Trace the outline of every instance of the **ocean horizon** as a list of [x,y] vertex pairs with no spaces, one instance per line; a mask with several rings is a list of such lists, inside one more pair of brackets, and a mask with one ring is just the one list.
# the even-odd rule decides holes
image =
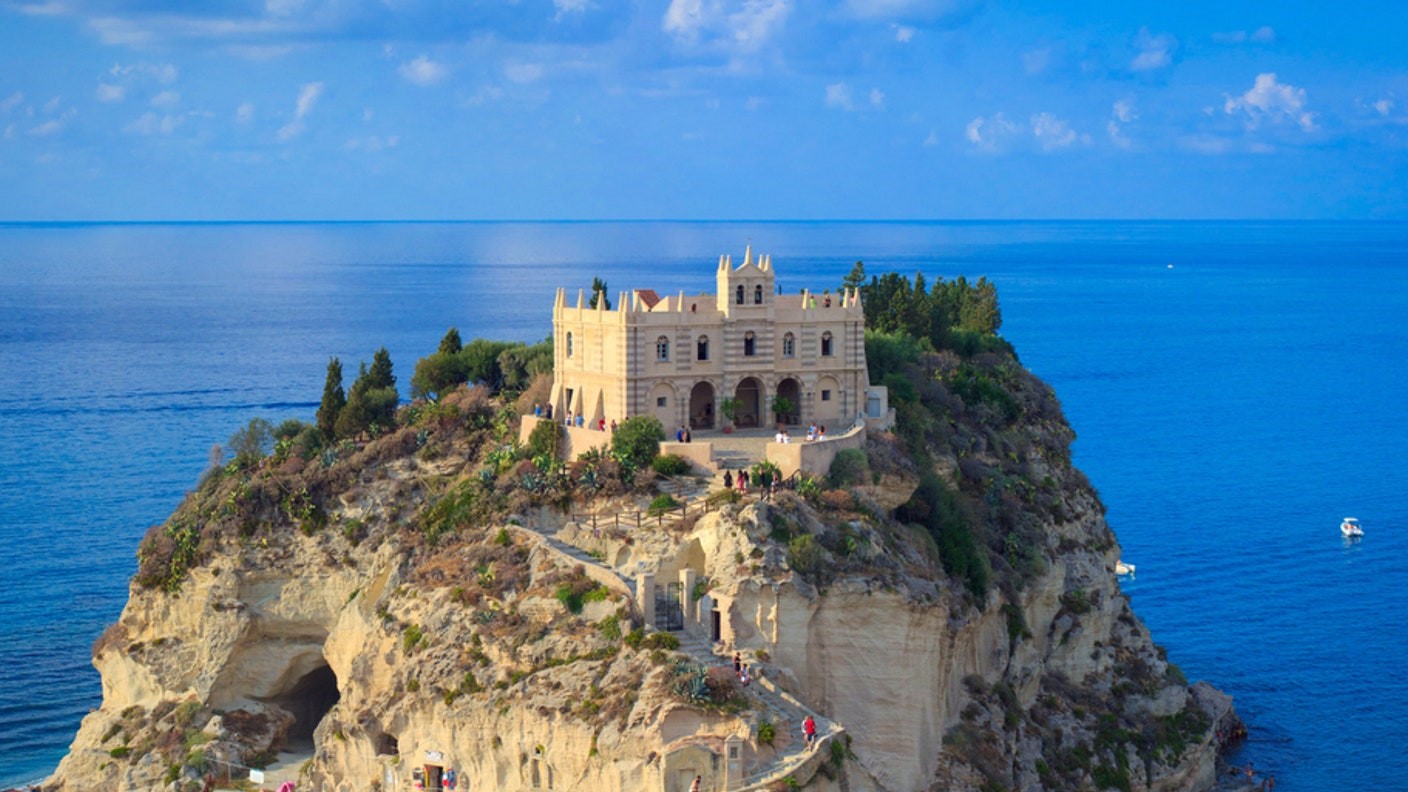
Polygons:
[[[404,398],[416,359],[431,352],[450,325],[464,336],[536,342],[549,334],[553,292],[605,279],[610,290],[711,291],[718,254],[771,253],[783,290],[835,288],[858,259],[869,274],[986,277],[998,285],[1006,336],[1027,368],[1053,386],[1078,437],[1073,456],[1108,506],[1108,520],[1138,576],[1122,583],[1136,613],[1191,680],[1205,679],[1233,696],[1251,734],[1234,759],[1277,774],[1279,790],[1316,789],[1400,786],[1408,738],[1408,675],[1395,660],[1408,645],[1408,596],[1397,583],[1408,573],[1408,468],[1399,459],[1408,424],[1399,407],[1408,381],[1408,221],[845,221],[468,220],[456,221],[0,222],[0,355],[10,376],[0,379],[0,565],[12,571],[0,611],[0,787],[36,780],[50,772],[101,693],[89,646],[122,610],[141,534],[167,517],[207,464],[208,451],[254,417],[312,419],[330,355],[352,372],[380,346],[389,348]],[[1365,539],[1346,543],[1337,524],[1351,514],[1364,523]]]

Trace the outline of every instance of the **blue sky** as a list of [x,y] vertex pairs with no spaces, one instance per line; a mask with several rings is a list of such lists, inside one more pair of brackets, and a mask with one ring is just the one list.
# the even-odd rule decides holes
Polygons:
[[0,0],[0,220],[788,218],[1408,218],[1408,3],[1355,4],[1338,9],[1312,2],[992,2],[959,0]]

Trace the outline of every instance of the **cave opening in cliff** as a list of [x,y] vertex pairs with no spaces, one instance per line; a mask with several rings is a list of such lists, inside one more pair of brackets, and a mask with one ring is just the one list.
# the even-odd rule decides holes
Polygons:
[[312,746],[314,730],[340,698],[336,675],[328,665],[324,664],[304,675],[283,693],[274,698],[273,702],[292,714],[295,719],[287,734],[287,744],[290,749]]

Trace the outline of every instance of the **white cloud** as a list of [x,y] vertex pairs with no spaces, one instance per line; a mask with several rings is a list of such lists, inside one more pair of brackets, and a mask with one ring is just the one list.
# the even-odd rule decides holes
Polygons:
[[744,109],[751,112],[759,109],[768,103],[765,98],[756,96],[749,96],[744,103]]
[[305,84],[300,90],[296,105],[294,120],[280,128],[277,135],[279,141],[286,141],[298,136],[305,130],[304,118],[309,114],[316,104],[324,89],[324,83],[319,81]]
[[543,77],[545,70],[542,64],[530,62],[512,61],[505,64],[503,68],[505,76],[512,82],[524,84],[535,82]]
[[7,114],[24,101],[24,95],[22,92],[17,91],[0,101],[0,113]]
[[153,112],[147,112],[125,127],[126,131],[148,136],[160,134],[165,135],[171,134],[183,121],[183,117],[172,115],[159,115]]
[[445,66],[432,60],[427,56],[423,54],[416,58],[403,64],[398,68],[398,72],[402,78],[416,85],[427,86],[440,81],[449,72]]
[[909,43],[914,37],[917,31],[914,27],[897,24],[893,26],[895,31],[895,40],[900,43]]
[[1114,102],[1112,106],[1112,117],[1121,123],[1130,123],[1138,117],[1137,113],[1135,109],[1133,99],[1126,98]]
[[1079,140],[1080,136],[1064,121],[1049,112],[1041,112],[1031,118],[1031,129],[1034,137],[1043,150],[1050,151],[1071,146]]
[[125,98],[126,90],[124,86],[99,82],[95,92],[96,97],[100,102],[107,103],[117,102],[121,101]]
[[933,147],[939,145],[939,138],[936,130],[931,129],[922,143],[923,146],[928,147]]
[[1227,96],[1223,109],[1229,115],[1240,113],[1246,116],[1246,124],[1249,129],[1255,128],[1263,122],[1272,124],[1293,123],[1306,132],[1315,131],[1314,114],[1305,110],[1306,93],[1304,89],[1278,82],[1275,74],[1269,72],[1258,74],[1251,89],[1237,97]]
[[854,106],[849,85],[844,82],[839,82],[825,86],[825,106],[833,107],[848,111],[853,110]]
[[473,106],[478,106],[500,99],[503,95],[503,90],[497,86],[489,84],[480,87],[474,95],[468,97],[463,100],[466,105]]
[[253,103],[245,102],[239,105],[236,110],[236,119],[238,123],[245,124],[253,120],[255,109]]
[[169,90],[165,90],[155,95],[151,100],[151,105],[156,107],[171,106],[180,102],[180,93]]
[[846,0],[845,5],[853,17],[864,19],[893,19],[898,18],[931,20],[961,12],[974,4],[968,0]]
[[12,139],[14,135],[15,129],[15,124],[11,123],[12,124],[7,125],[3,134],[4,139]]
[[1269,26],[1262,26],[1251,33],[1241,30],[1213,33],[1212,37],[1215,42],[1226,44],[1240,44],[1249,41],[1256,43],[1274,43],[1276,36],[1274,29]]
[[1005,118],[1003,113],[999,112],[989,117],[976,117],[965,126],[965,138],[973,145],[981,149],[991,151],[995,150],[1018,130],[1016,125]]
[[869,94],[869,101],[872,106],[878,108],[883,108],[885,103],[886,94],[878,88],[872,88]]
[[143,62],[125,65],[115,63],[108,71],[109,75],[115,77],[140,77],[153,79],[162,84],[171,84],[179,77],[179,71],[173,64],[151,64]]
[[[37,137],[48,137],[59,133],[64,129],[68,121],[74,117],[77,113],[76,109],[70,107],[57,117],[41,123],[29,129],[27,134]],[[55,101],[51,100],[45,107],[45,113],[56,111]]]
[[1384,98],[1373,103],[1372,106],[1377,113],[1381,116],[1388,116],[1394,107],[1394,103],[1392,99]]
[[1111,143],[1120,148],[1127,149],[1132,146],[1132,142],[1128,137],[1124,135],[1120,126],[1116,121],[1112,120],[1107,122],[1107,132],[1110,139]]
[[1129,68],[1134,71],[1150,71],[1168,67],[1172,62],[1172,54],[1177,45],[1177,41],[1173,36],[1166,34],[1154,35],[1145,27],[1140,29],[1135,39],[1135,45],[1139,52],[1131,61]]
[[301,88],[296,105],[296,118],[302,119],[312,110],[323,92],[324,82],[319,81],[306,84]]
[[376,135],[366,137],[349,139],[343,146],[344,150],[351,151],[377,152],[385,149],[394,148],[399,145],[399,136],[391,135],[384,138]]
[[734,51],[754,51],[760,48],[782,28],[792,8],[791,0],[671,0],[662,20],[662,29],[680,42],[690,45],[706,44]]
[[553,4],[556,9],[554,20],[557,22],[569,14],[584,14],[589,7],[589,0],[553,0]]
[[62,105],[62,96],[54,96],[42,107],[42,112],[46,114],[51,114],[57,111]]
[[266,11],[272,16],[290,16],[301,10],[306,5],[306,0],[266,0],[265,5]]

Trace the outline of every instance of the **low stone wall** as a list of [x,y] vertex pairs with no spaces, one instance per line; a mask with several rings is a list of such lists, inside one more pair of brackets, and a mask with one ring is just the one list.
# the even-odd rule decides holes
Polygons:
[[[604,431],[583,427],[569,427],[559,422],[564,430],[562,450],[565,459],[574,460],[593,447],[605,449],[609,448],[612,435],[610,431]],[[532,416],[522,416],[519,437],[520,442],[526,444],[531,433],[538,423],[548,419]]]
[[660,451],[662,455],[673,454],[683,457],[705,472],[717,472],[713,460],[713,447],[711,443],[705,442],[697,442],[684,443],[671,441],[660,443]]
[[866,426],[860,423],[842,435],[821,440],[808,442],[784,443],[769,442],[766,446],[766,459],[779,467],[783,477],[788,477],[799,470],[812,475],[824,475],[828,473],[832,461],[840,451],[852,448],[863,448],[866,441]]

